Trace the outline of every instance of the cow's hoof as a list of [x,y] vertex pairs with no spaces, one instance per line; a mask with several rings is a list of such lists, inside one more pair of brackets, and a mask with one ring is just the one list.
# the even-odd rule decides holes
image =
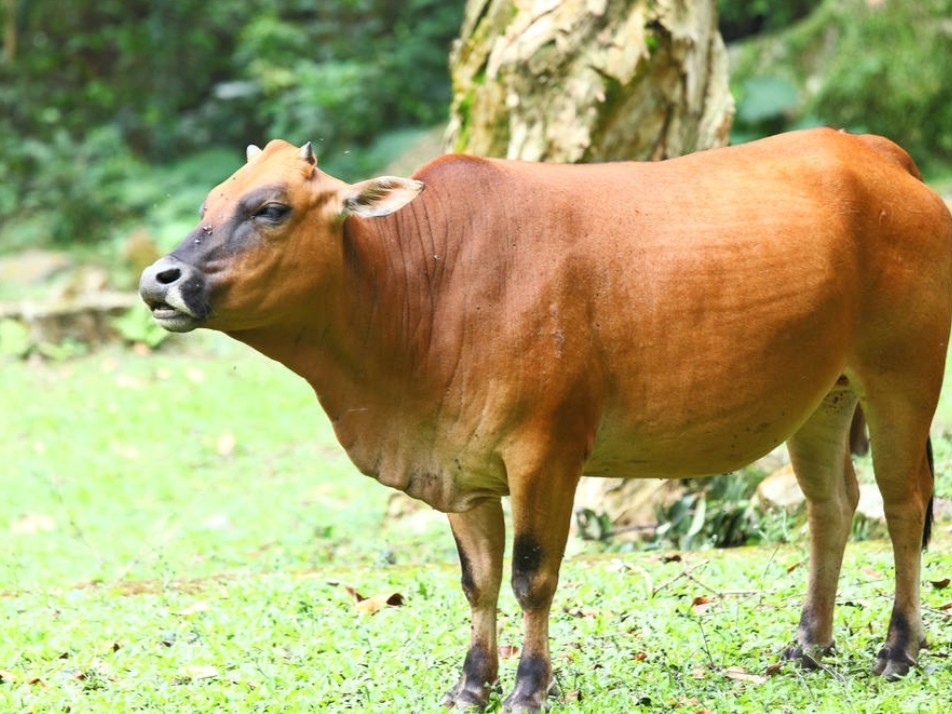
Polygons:
[[794,645],[785,649],[782,656],[785,660],[798,662],[803,670],[815,670],[820,668],[820,662],[824,656],[831,654],[834,648],[833,644],[828,646],[810,645]]
[[517,692],[515,692],[504,700],[502,711],[507,713],[516,714],[537,714],[544,711],[546,707],[546,697],[544,694],[540,695],[521,695]]
[[480,686],[467,688],[461,683],[446,693],[442,701],[442,705],[447,708],[452,709],[474,711],[482,711],[489,705],[489,699],[490,687],[486,686]]
[[908,674],[910,669],[915,666],[916,660],[907,653],[896,648],[884,647],[878,654],[876,663],[873,668],[873,673],[882,676],[888,680],[893,681],[897,680]]

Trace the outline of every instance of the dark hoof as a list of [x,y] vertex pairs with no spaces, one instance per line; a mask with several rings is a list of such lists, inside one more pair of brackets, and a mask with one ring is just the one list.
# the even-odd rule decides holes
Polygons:
[[916,660],[906,653],[889,647],[884,647],[878,654],[876,663],[873,669],[873,673],[883,677],[891,681],[897,680],[907,675],[912,667],[916,664]]
[[490,686],[471,687],[467,688],[461,683],[446,693],[442,701],[443,706],[450,709],[468,710],[473,711],[482,711],[488,706],[489,702]]
[[794,645],[785,649],[781,657],[786,660],[799,662],[802,669],[810,671],[818,669],[822,666],[820,663],[823,657],[832,653],[835,647],[832,644],[828,646],[808,645]]
[[520,696],[515,692],[504,700],[502,711],[514,714],[537,714],[545,710],[546,706],[546,695]]

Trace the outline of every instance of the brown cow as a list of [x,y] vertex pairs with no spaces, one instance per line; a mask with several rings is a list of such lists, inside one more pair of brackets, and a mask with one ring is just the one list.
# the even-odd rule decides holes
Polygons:
[[249,150],[249,162],[207,196],[200,223],[172,253],[144,271],[139,290],[159,324],[177,333],[205,327],[223,331],[290,367],[312,385],[349,456],[362,472],[448,513],[461,560],[463,589],[472,607],[471,641],[458,684],[446,695],[448,705],[484,705],[497,674],[496,612],[504,549],[502,496],[512,499],[514,537],[512,586],[523,612],[524,642],[508,711],[542,709],[551,683],[548,619],[570,523],[573,495],[580,476],[674,477],[725,472],[745,465],[786,440],[809,507],[812,566],[796,640],[785,655],[809,666],[832,646],[832,618],[837,582],[858,491],[846,441],[856,403],[865,411],[896,561],[895,603],[875,672],[890,677],[907,673],[924,643],[919,601],[920,549],[929,529],[933,480],[926,443],[941,384],[952,312],[952,218],[942,201],[923,184],[908,154],[885,139],[821,129],[799,132],[659,163],[544,165],[449,155],[427,164],[413,180],[385,177],[348,185],[319,171],[309,143],[300,149],[280,141]]

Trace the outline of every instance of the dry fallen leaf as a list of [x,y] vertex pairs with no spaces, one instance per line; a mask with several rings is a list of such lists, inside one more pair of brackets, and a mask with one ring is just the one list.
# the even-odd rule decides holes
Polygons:
[[645,661],[648,657],[647,653],[643,652],[637,652],[631,657],[636,661]]
[[737,681],[749,682],[756,684],[764,684],[767,680],[767,676],[748,673],[738,667],[731,667],[724,671],[724,675],[728,678]]
[[342,587],[353,599],[357,610],[365,614],[373,614],[387,607],[398,607],[404,604],[404,597],[401,593],[380,594],[375,596],[367,597],[361,594],[356,588],[338,581],[329,581],[329,584]]
[[668,555],[661,558],[661,563],[679,563],[683,560],[681,554],[674,554],[672,555]]
[[218,676],[219,672],[216,667],[208,665],[189,665],[181,668],[180,673],[185,677],[192,680],[197,680],[214,678]]
[[10,523],[10,528],[11,532],[21,534],[31,534],[54,531],[55,527],[55,522],[52,517],[44,514],[31,514],[24,515]]
[[335,585],[339,585],[358,603],[366,599],[366,597],[361,594],[353,587],[342,583],[332,582],[331,584]]
[[178,615],[188,616],[208,611],[210,609],[210,605],[204,601],[196,601],[191,605],[177,612]]
[[378,595],[362,599],[357,602],[355,606],[358,611],[365,614],[373,614],[387,607],[395,607],[402,606],[404,602],[404,597],[399,593],[391,593]]
[[710,608],[711,604],[710,598],[706,596],[697,596],[692,601],[692,608],[696,614],[702,614]]
[[519,645],[499,645],[498,648],[499,659],[506,660],[512,658],[518,655],[520,651]]
[[773,676],[779,673],[783,667],[783,663],[778,661],[769,665],[765,671],[766,676]]
[[236,444],[236,437],[231,433],[226,432],[219,437],[216,444],[216,450],[219,456],[224,457],[230,456],[234,451]]

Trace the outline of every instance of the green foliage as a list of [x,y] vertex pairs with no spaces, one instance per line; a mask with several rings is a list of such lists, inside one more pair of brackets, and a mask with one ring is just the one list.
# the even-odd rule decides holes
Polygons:
[[5,318],[0,321],[0,355],[11,357],[25,357],[30,351],[32,344],[27,328],[20,322],[16,320]]
[[751,467],[738,472],[723,474],[712,478],[687,481],[689,487],[686,493],[667,507],[659,509],[658,518],[659,526],[648,545],[653,548],[697,549],[702,548],[728,548],[759,543],[780,543],[794,540],[793,533],[796,525],[802,521],[802,517],[779,510],[766,509],[754,499],[756,488],[765,475]]
[[797,88],[785,78],[778,76],[756,76],[748,79],[735,88],[736,113],[731,129],[732,142],[737,143],[780,132],[790,127],[791,119],[799,104]]
[[140,306],[129,310],[123,315],[112,320],[112,326],[125,341],[134,344],[143,344],[150,348],[157,347],[168,339],[170,334],[155,322],[148,310]]
[[952,14],[952,0],[922,0],[913,3],[893,1],[877,6],[864,0],[854,0],[848,4],[850,14],[841,16],[838,32],[837,50],[826,67],[823,81],[808,108],[837,125],[884,134],[895,139],[920,160],[936,157],[952,159],[952,55],[948,19]]
[[296,0],[146,2],[142,0],[79,0],[65,5],[48,0],[20,2],[15,20],[18,50],[11,63],[0,63],[0,240],[5,248],[28,244],[94,242],[110,238],[163,198],[142,166],[164,164],[225,146],[237,157],[246,143],[263,143],[278,136],[301,143],[314,139],[326,166],[339,167],[352,178],[367,167],[353,156],[390,131],[442,121],[449,101],[448,48],[460,25],[463,4],[429,0],[354,0],[318,4]]
[[73,338],[67,338],[58,343],[37,340],[30,334],[30,330],[20,322],[13,319],[5,318],[0,321],[0,357],[15,358],[23,358],[38,355],[48,360],[59,362],[83,356],[88,353],[88,345]]
[[736,142],[787,129],[824,124],[856,131],[867,131],[887,136],[906,148],[920,164],[952,160],[952,85],[946,80],[952,73],[952,44],[949,40],[948,19],[952,14],[952,0],[925,0],[913,3],[894,0],[873,3],[866,0],[824,0],[805,19],[773,34],[750,39],[739,46],[732,60],[732,88],[738,99],[738,121],[733,136]]
[[[447,57],[451,39],[456,36],[462,17],[463,3],[447,3],[440,0],[406,0],[397,4],[378,0],[328,4],[317,10],[310,5],[288,3],[275,5],[270,12],[262,12],[244,27],[234,54],[248,96],[256,98],[250,109],[263,135],[283,137],[296,143],[315,140],[323,163],[346,178],[355,178],[366,167],[354,161],[351,153],[368,145],[376,136],[409,126],[426,126],[444,120],[450,97]],[[298,22],[288,21],[296,15]]]
[[61,246],[93,243],[109,238],[116,223],[128,220],[144,207],[141,202],[129,200],[126,187],[136,181],[141,167],[123,142],[116,127],[105,126],[90,132],[80,141],[61,128],[57,128],[44,140],[28,138],[18,141],[0,132],[0,172],[10,180],[0,183],[0,239],[7,248],[34,243],[47,243]]

